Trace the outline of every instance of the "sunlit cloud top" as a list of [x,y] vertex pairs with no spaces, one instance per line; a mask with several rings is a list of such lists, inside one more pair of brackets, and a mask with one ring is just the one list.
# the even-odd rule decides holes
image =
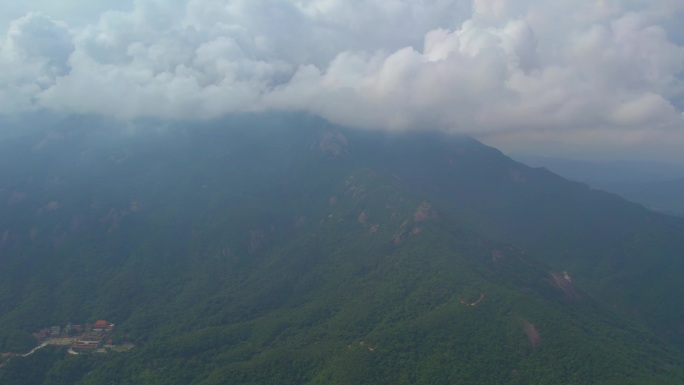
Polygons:
[[536,0],[414,1],[390,0],[349,1],[341,0],[213,0],[116,2],[116,10],[103,1],[59,3],[33,0],[17,5],[0,5],[0,14],[11,15],[0,43],[0,114],[8,115],[36,110],[102,114],[119,118],[208,119],[234,112],[273,110],[307,111],[337,123],[356,127],[390,129],[440,129],[474,134],[494,140],[585,142],[659,148],[684,140],[682,110],[684,103],[684,2],[673,0],[569,0],[547,1]]

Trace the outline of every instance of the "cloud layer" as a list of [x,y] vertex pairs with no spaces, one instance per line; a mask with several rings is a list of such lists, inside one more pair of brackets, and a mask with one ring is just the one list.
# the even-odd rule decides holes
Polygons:
[[403,129],[440,129],[487,135],[504,140],[524,136],[531,140],[554,136],[558,140],[632,143],[684,140],[682,113],[684,102],[684,34],[678,22],[684,14],[684,4],[676,0],[555,0],[476,0],[472,2],[443,0],[372,0],[361,2],[338,0],[138,0],[128,10],[104,11],[87,23],[74,5],[73,19],[54,17],[35,0],[37,9],[11,22],[0,46],[0,115],[40,109],[104,114],[125,119],[150,116],[173,119],[210,118],[237,111],[304,110],[342,124],[372,128]]

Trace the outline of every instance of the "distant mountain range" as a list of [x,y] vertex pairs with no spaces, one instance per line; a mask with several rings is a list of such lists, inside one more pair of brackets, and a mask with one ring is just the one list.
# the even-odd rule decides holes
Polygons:
[[141,122],[126,126],[96,117],[74,117],[0,141],[0,352],[27,352],[36,346],[31,333],[52,325],[105,319],[117,325],[112,334],[113,343],[136,347],[119,353],[69,355],[60,347],[46,347],[27,357],[8,356],[0,370],[0,384],[456,384],[681,384],[684,380],[684,285],[679,274],[684,266],[684,219],[658,214],[619,197],[515,161],[469,137],[424,132],[395,134],[345,129],[308,115],[240,115],[206,123]]
[[656,211],[684,217],[684,177],[677,179],[646,183],[634,183],[618,184],[607,187],[611,190],[630,200],[644,204],[648,208]]
[[615,161],[611,162],[583,161],[534,156],[516,155],[514,157],[529,165],[546,167],[550,170],[566,178],[586,183],[593,187],[616,193],[630,200],[641,204],[652,210],[674,215],[684,216],[684,165],[680,165],[662,162],[630,161]]

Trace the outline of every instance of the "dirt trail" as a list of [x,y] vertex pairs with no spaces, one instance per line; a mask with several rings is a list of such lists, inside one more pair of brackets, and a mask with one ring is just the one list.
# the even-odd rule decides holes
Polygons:
[[534,348],[538,348],[541,344],[542,340],[540,335],[538,331],[534,325],[528,321],[525,321],[524,330],[525,333],[529,341]]
[[555,272],[550,272],[550,274],[553,279],[556,286],[560,288],[565,294],[567,299],[575,301],[581,299],[580,295],[571,282],[560,274]]

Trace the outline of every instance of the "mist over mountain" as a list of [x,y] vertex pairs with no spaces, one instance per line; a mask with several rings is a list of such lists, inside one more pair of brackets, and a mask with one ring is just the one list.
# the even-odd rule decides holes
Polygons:
[[553,4],[540,0],[424,0],[419,2],[368,0],[361,3],[342,0],[190,0],[184,1],[122,0],[115,3],[102,0],[74,1],[25,0],[0,4],[0,65],[7,70],[0,73],[0,115],[43,113],[96,114],[127,119],[200,120],[256,111],[307,112],[348,127],[391,130],[445,130],[472,135],[505,151],[524,150],[552,155],[592,152],[615,159],[635,156],[682,162],[684,94],[684,53],[683,3],[674,0],[646,1],[610,0],[556,0]]
[[508,383],[678,384],[684,377],[683,286],[678,272],[684,267],[684,220],[655,213],[619,197],[515,161],[470,137],[429,131],[394,133],[348,129],[306,114],[241,114],[202,123],[150,120],[125,123],[93,115],[67,117],[0,140],[0,352],[26,353],[38,344],[31,334],[49,326],[106,321],[114,323],[112,345],[133,344],[127,352],[69,355],[64,348],[47,346],[26,357],[11,356],[0,369],[1,384],[215,384],[234,383],[349,384]]
[[[362,0],[120,0],[21,0],[0,3],[0,385],[449,384],[684,384],[684,287],[682,283],[684,236],[682,169],[684,162],[684,2],[676,0],[637,1],[627,0]],[[525,154],[546,159],[504,155]]]

